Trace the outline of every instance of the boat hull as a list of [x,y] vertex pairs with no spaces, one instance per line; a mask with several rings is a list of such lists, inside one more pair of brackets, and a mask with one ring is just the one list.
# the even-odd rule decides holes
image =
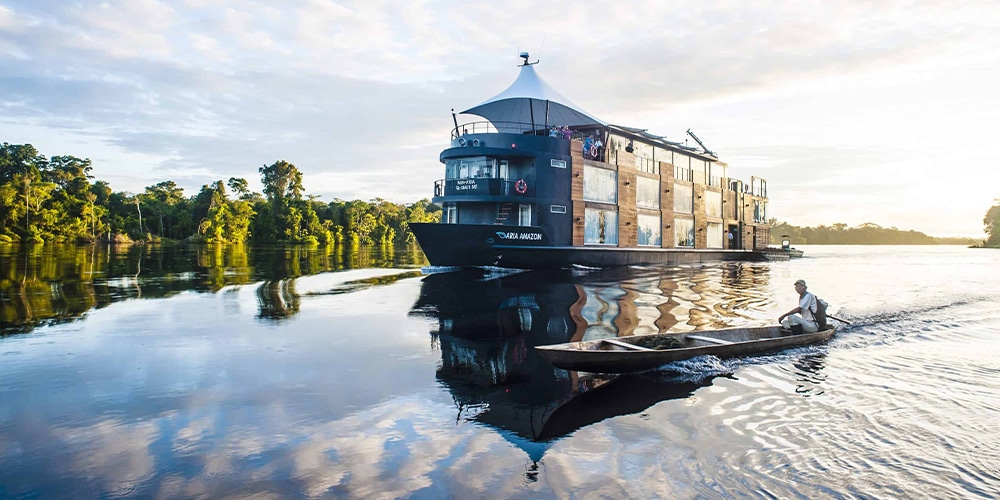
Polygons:
[[[711,355],[723,358],[742,356],[774,351],[826,341],[833,335],[836,329],[832,328],[813,333],[792,334],[775,327],[744,328],[682,333],[641,335],[617,338],[609,340],[603,339],[536,347],[537,351],[554,366],[568,370],[598,373],[624,373],[650,370],[668,363],[705,355]],[[625,347],[623,343],[641,346],[671,340],[684,347],[655,350],[638,350]],[[707,337],[716,341],[703,340]]]
[[467,267],[478,266],[490,266],[520,269],[533,269],[554,268],[576,265],[591,267],[609,267],[633,265],[687,264],[733,260],[763,260],[760,253],[746,250],[656,248],[628,248],[597,246],[586,246],[582,247],[551,245],[548,236],[543,229],[536,227],[427,223],[411,223],[410,228],[431,265]]

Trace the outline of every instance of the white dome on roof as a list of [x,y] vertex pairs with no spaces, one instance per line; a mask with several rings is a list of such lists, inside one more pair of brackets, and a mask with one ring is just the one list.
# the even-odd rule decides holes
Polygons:
[[503,122],[544,124],[562,126],[606,125],[606,123],[589,115],[556,91],[537,75],[532,64],[524,64],[517,79],[506,90],[478,105],[461,112],[467,114],[472,114],[484,117],[500,129]]

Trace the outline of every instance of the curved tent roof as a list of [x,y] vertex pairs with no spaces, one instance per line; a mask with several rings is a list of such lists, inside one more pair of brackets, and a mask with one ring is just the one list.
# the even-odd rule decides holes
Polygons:
[[504,122],[525,124],[534,122],[536,126],[548,125],[567,126],[606,125],[603,121],[593,117],[582,110],[556,91],[537,75],[532,64],[521,65],[520,75],[506,90],[482,103],[461,113],[481,116],[493,123],[499,129],[503,129]]

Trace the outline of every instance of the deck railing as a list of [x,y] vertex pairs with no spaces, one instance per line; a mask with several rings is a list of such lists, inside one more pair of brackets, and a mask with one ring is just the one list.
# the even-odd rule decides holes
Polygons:
[[535,187],[524,180],[509,180],[497,178],[465,178],[463,179],[439,179],[435,181],[434,190],[434,196],[471,195],[500,196],[533,196]]

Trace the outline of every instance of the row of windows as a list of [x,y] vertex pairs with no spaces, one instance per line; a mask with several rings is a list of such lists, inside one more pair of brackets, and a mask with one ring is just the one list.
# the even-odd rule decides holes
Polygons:
[[[504,215],[504,221],[499,220],[501,212],[497,205],[464,205],[461,212],[456,204],[445,203],[443,207],[443,222],[450,224],[464,223],[469,224],[492,224],[496,223],[515,224],[519,226],[532,226],[532,204],[518,204],[516,212],[512,215]],[[554,204],[551,209],[553,213],[565,213],[567,207]],[[561,206],[562,212],[556,212]]]
[[446,179],[490,178],[501,178],[506,179],[508,176],[509,166],[508,161],[482,156],[484,157],[473,157],[450,160],[446,160]]
[[[589,201],[612,204],[617,203],[617,172],[596,167],[584,166],[584,200]],[[660,208],[660,180],[641,176],[637,178],[636,193],[636,205],[641,208],[656,209]],[[693,189],[675,189],[673,209],[676,213],[690,214],[694,212]],[[711,217],[721,218],[723,202],[722,193],[717,191],[705,191],[706,214]]]
[[[584,224],[583,242],[588,245],[618,245],[618,214],[609,210],[602,210],[588,207]],[[638,246],[660,247],[663,241],[659,216],[655,215],[639,214],[638,221]],[[694,219],[674,219],[674,242],[677,247],[694,247]],[[723,248],[723,237],[722,224],[711,221],[708,225],[707,248]]]

